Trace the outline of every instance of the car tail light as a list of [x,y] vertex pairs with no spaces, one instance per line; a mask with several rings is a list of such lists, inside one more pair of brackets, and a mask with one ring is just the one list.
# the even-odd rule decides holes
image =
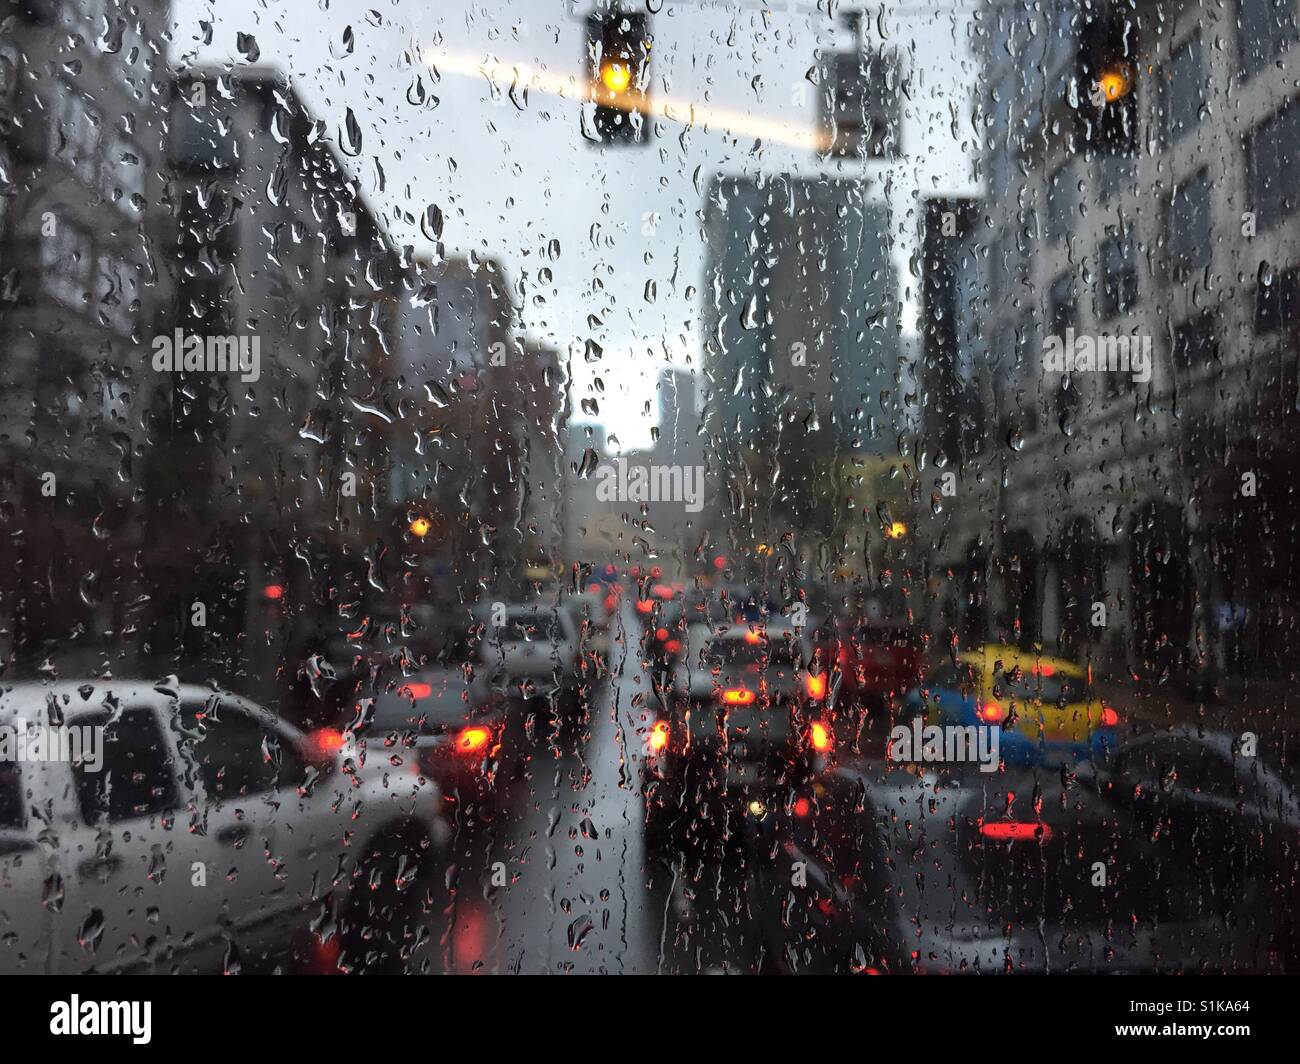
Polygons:
[[1005,711],[1000,703],[992,700],[978,702],[976,714],[979,719],[987,723],[998,723],[1004,719]]
[[491,730],[482,726],[469,726],[462,729],[457,736],[455,748],[458,753],[466,755],[473,755],[481,753],[487,746],[491,739]]
[[268,584],[263,589],[263,594],[266,599],[272,601],[280,601],[284,596],[285,590],[282,584]]
[[827,678],[825,674],[815,675],[810,673],[806,677],[806,689],[810,699],[819,700],[826,696],[827,688]]
[[674,639],[672,639],[667,641],[664,645],[665,650],[670,653],[675,654],[679,652],[681,648],[681,641]]
[[342,732],[331,728],[321,728],[308,733],[304,738],[304,743],[309,759],[315,762],[331,761],[345,744],[345,737]]
[[816,721],[810,725],[810,739],[813,749],[819,753],[826,753],[830,751],[833,745],[833,741],[831,731],[828,725],[820,721]]
[[660,627],[656,629],[655,638],[660,641],[666,641],[668,637],[668,630],[664,627]]
[[655,604],[652,599],[637,599],[636,606],[637,611],[643,614],[648,614],[653,611]]
[[799,797],[794,804],[794,812],[797,817],[801,818],[805,818],[809,816],[811,812],[811,803],[807,797]]
[[997,841],[1031,841],[1036,840],[1046,843],[1052,836],[1051,826],[1038,822],[1003,822],[985,823],[981,822],[980,827],[981,836]]
[[731,688],[723,691],[721,695],[721,699],[724,704],[731,705],[747,705],[752,704],[755,700],[756,696],[754,692],[745,688]]
[[1118,713],[1113,707],[1107,706],[1103,706],[1101,717],[1102,726],[1113,727],[1119,724],[1120,718]]
[[661,584],[657,584],[652,587],[651,592],[652,596],[664,600],[671,600],[675,594],[671,586]]
[[418,682],[401,685],[398,689],[398,694],[417,700],[429,697],[432,693],[432,687],[429,683]]
[[658,721],[653,727],[648,740],[649,749],[652,754],[658,754],[667,748],[669,740],[669,727],[666,721]]

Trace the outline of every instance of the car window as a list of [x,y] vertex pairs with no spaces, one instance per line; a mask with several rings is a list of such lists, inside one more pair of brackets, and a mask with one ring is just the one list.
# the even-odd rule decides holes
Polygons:
[[87,823],[112,822],[154,816],[175,810],[179,804],[175,761],[157,713],[145,707],[127,707],[114,717],[107,712],[88,714],[78,720],[78,725],[102,728],[103,762],[98,771],[88,762],[74,762],[71,766],[81,815]]
[[186,733],[182,743],[182,752],[193,760],[206,793],[212,800],[229,801],[265,793],[280,787],[295,786],[303,780],[306,766],[301,754],[288,739],[276,730],[230,703],[214,698],[201,704],[182,705],[182,716],[186,724]]

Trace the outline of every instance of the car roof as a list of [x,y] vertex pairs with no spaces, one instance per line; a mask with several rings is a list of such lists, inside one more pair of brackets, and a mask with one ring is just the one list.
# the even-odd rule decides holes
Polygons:
[[1005,672],[1018,667],[1027,672],[1050,669],[1056,673],[1075,678],[1083,678],[1087,672],[1084,667],[1070,660],[997,644],[987,644],[976,649],[959,653],[958,657],[963,663],[974,666],[988,674],[999,662]]
[[0,722],[7,723],[20,716],[32,720],[31,713],[42,711],[52,697],[57,699],[65,715],[77,715],[106,708],[106,699],[121,703],[161,705],[172,699],[204,704],[214,696],[236,705],[260,719],[294,735],[301,735],[300,730],[271,711],[235,693],[198,684],[134,679],[95,678],[78,680],[24,681],[0,687]]

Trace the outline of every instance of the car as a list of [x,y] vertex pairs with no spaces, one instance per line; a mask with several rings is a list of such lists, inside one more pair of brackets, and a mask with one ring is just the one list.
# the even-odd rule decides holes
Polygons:
[[486,608],[486,630],[479,647],[479,661],[492,683],[500,687],[510,687],[527,696],[557,692],[562,695],[571,695],[576,692],[579,679],[579,626],[571,610],[547,604],[501,604]]
[[346,738],[333,728],[304,733],[261,706],[228,691],[169,680],[158,683],[104,679],[20,683],[0,688],[0,735],[13,740],[20,733],[83,737],[52,758],[4,758],[0,782],[0,971],[57,973],[159,971],[229,971],[287,948],[298,959],[359,971],[389,962],[415,935],[411,885],[432,870],[450,835],[433,790],[419,791],[384,772],[363,770],[341,755]]
[[434,664],[418,668],[387,682],[381,692],[360,705],[364,726],[348,730],[349,750],[359,757],[376,757],[397,768],[407,767],[421,784],[432,783],[451,817],[458,811],[468,817],[491,821],[501,810],[506,788],[497,783],[504,762],[509,776],[518,770],[519,753],[515,750],[507,763],[503,750],[517,747],[517,735],[507,733],[511,721],[507,698],[475,670]]
[[1006,764],[1053,766],[1104,755],[1106,747],[1115,745],[1120,716],[1117,710],[1093,694],[1085,667],[1065,659],[998,645],[986,645],[944,661],[927,670],[923,680],[904,697],[901,715],[910,719],[928,708],[933,710],[938,723],[964,726],[997,725],[1001,728],[1000,753]]
[[648,835],[654,840],[714,803],[755,820],[769,833],[792,799],[825,767],[834,750],[827,674],[809,670],[810,653],[805,636],[781,620],[766,624],[692,624],[688,631],[688,654],[675,669],[652,720],[647,720],[643,775]]
[[1275,945],[1287,919],[1281,912],[1240,909],[1230,920],[1203,899],[1207,863],[1144,832],[1134,814],[1083,776],[1012,765],[993,777],[970,767],[921,768],[868,759],[835,766],[795,818],[792,838],[778,851],[784,876],[796,868],[808,888],[787,896],[780,912],[765,913],[761,921],[786,971],[833,973],[1095,973],[1287,970],[1287,961]]

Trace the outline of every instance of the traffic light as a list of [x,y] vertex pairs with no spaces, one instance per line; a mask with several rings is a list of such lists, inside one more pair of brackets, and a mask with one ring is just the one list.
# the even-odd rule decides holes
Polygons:
[[1140,150],[1135,56],[1133,45],[1134,31],[1123,15],[1106,18],[1098,17],[1083,27],[1075,74],[1079,88],[1076,114],[1076,135],[1103,155],[1132,156]]
[[587,17],[587,53],[590,96],[594,104],[594,139],[603,143],[646,143],[651,128],[648,87],[651,41],[648,16],[644,12],[624,13],[615,6],[603,8]]

